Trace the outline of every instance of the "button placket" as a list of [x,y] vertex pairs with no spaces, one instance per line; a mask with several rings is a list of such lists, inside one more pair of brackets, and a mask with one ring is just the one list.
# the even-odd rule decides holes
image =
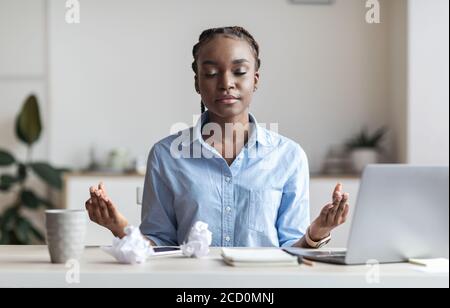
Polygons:
[[229,246],[233,246],[232,237],[233,232],[234,228],[234,225],[231,213],[231,209],[233,200],[233,183],[232,176],[226,174],[224,178],[225,183],[224,186],[224,194],[223,207],[222,216],[224,224],[223,237],[223,246],[225,247]]

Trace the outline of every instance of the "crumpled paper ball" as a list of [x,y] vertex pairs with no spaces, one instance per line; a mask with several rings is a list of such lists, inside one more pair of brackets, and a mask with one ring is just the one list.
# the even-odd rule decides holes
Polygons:
[[145,239],[139,229],[139,228],[132,226],[127,226],[124,230],[126,236],[121,239],[115,237],[113,240],[112,246],[102,247],[102,251],[103,250],[115,258],[121,263],[126,264],[131,264],[144,263],[148,257],[154,254],[154,251],[149,241]]
[[208,255],[209,251],[209,247],[212,241],[212,233],[208,229],[208,224],[204,223],[205,222],[198,221],[192,227],[189,234],[187,243],[181,244],[181,249],[184,255],[188,257],[193,257],[200,258]]

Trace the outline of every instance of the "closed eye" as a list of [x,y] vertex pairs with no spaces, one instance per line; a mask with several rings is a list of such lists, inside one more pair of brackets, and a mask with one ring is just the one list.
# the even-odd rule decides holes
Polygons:
[[[206,72],[205,77],[209,78],[213,78],[213,77],[217,76],[217,73],[207,73]],[[238,76],[242,76],[246,74],[247,74],[247,72],[239,71],[233,73]]]

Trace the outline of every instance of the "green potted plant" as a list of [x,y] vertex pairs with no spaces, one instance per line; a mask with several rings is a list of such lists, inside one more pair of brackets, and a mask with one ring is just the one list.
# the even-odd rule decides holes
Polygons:
[[384,137],[387,131],[386,127],[382,127],[374,132],[373,134],[370,134],[367,128],[362,129],[361,132],[347,142],[346,145],[350,153],[351,161],[354,171],[358,172],[362,172],[367,164],[375,164],[379,162],[379,157],[381,149],[380,144]]
[[33,173],[40,179],[50,186],[58,190],[62,188],[62,175],[63,169],[58,169],[45,162],[36,162],[32,160],[32,153],[33,145],[37,142],[41,135],[42,131],[42,126],[38,101],[35,95],[30,95],[24,103],[21,110],[16,119],[15,128],[15,133],[18,139],[27,146],[27,155],[24,161],[19,160],[12,154],[8,151],[0,148],[0,170],[6,168],[7,172],[0,173],[0,193],[14,193],[15,197],[12,203],[1,207],[2,211],[0,214],[0,244],[11,244],[11,245],[35,243],[44,241],[44,236],[23,214],[23,209],[35,210],[42,208],[53,208],[51,202],[35,193],[28,185],[27,180],[29,174]]

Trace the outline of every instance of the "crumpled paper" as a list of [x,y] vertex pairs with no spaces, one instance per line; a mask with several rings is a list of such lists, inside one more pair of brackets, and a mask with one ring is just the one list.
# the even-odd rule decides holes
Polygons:
[[127,226],[124,231],[127,235],[121,239],[115,237],[113,240],[112,246],[102,247],[102,251],[103,250],[115,258],[121,263],[126,264],[135,264],[144,263],[148,257],[155,253],[149,241],[145,239],[139,229],[139,228],[132,226]]
[[204,223],[205,222],[198,221],[192,227],[189,234],[187,243],[185,243],[180,247],[184,255],[188,257],[193,257],[200,258],[208,255],[209,251],[209,247],[212,241],[212,233],[208,229],[208,224]]

